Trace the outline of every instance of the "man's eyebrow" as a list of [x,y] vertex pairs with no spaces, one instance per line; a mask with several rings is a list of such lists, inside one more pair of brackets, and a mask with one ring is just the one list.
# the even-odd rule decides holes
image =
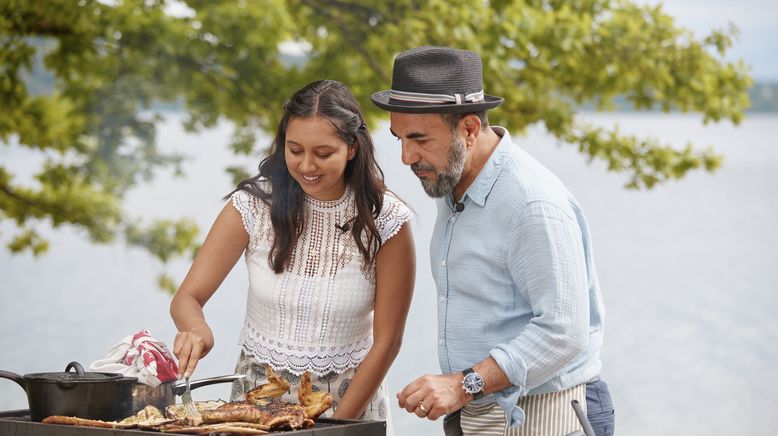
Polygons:
[[425,133],[417,132],[412,132],[407,135],[408,140],[409,139],[417,139],[429,136]]
[[[405,137],[408,139],[416,139],[425,137],[429,136],[427,134],[419,132],[411,132]],[[401,137],[397,134],[390,128],[390,133],[397,138]]]

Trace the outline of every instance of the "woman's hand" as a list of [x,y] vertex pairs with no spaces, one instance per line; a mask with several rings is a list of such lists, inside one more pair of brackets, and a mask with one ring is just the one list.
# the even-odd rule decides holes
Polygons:
[[175,337],[173,351],[179,362],[179,377],[188,377],[192,375],[200,359],[206,355],[212,349],[214,342],[213,335],[207,325],[194,328],[190,331],[178,332]]

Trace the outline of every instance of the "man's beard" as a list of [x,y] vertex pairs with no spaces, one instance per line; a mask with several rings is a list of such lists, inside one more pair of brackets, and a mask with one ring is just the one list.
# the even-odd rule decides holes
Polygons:
[[467,157],[467,150],[465,142],[462,138],[456,137],[451,143],[451,147],[446,168],[439,172],[431,165],[425,165],[417,163],[411,165],[411,169],[416,173],[424,171],[435,173],[434,181],[422,178],[420,180],[425,191],[429,196],[437,198],[445,196],[453,192],[462,175]]

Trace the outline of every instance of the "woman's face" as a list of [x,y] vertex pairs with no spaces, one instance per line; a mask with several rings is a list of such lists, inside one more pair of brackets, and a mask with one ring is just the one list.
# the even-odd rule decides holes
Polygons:
[[326,201],[339,199],[345,191],[346,186],[344,172],[348,160],[354,157],[355,149],[347,144],[338,134],[333,124],[325,118],[318,116],[311,117],[295,117],[289,123],[286,130],[285,152],[285,158],[288,170],[292,176],[300,185],[307,195],[318,200]]

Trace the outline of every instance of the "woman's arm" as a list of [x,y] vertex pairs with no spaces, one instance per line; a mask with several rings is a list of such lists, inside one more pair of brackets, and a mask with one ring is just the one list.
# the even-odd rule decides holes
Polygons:
[[406,319],[411,301],[415,277],[415,252],[410,225],[407,221],[398,233],[381,246],[376,258],[376,279],[375,306],[373,326],[373,345],[365,358],[361,363],[342,400],[334,414],[335,418],[355,419],[359,417],[378,388],[399,351],[401,345]]
[[215,292],[240,257],[247,245],[249,238],[239,213],[232,204],[227,203],[213,224],[202,246],[199,250],[188,273],[171,302],[170,313],[178,329],[174,344],[173,351],[179,361],[179,376],[188,376],[192,374],[199,360],[209,352],[215,343],[211,330],[205,320],[202,308]]

